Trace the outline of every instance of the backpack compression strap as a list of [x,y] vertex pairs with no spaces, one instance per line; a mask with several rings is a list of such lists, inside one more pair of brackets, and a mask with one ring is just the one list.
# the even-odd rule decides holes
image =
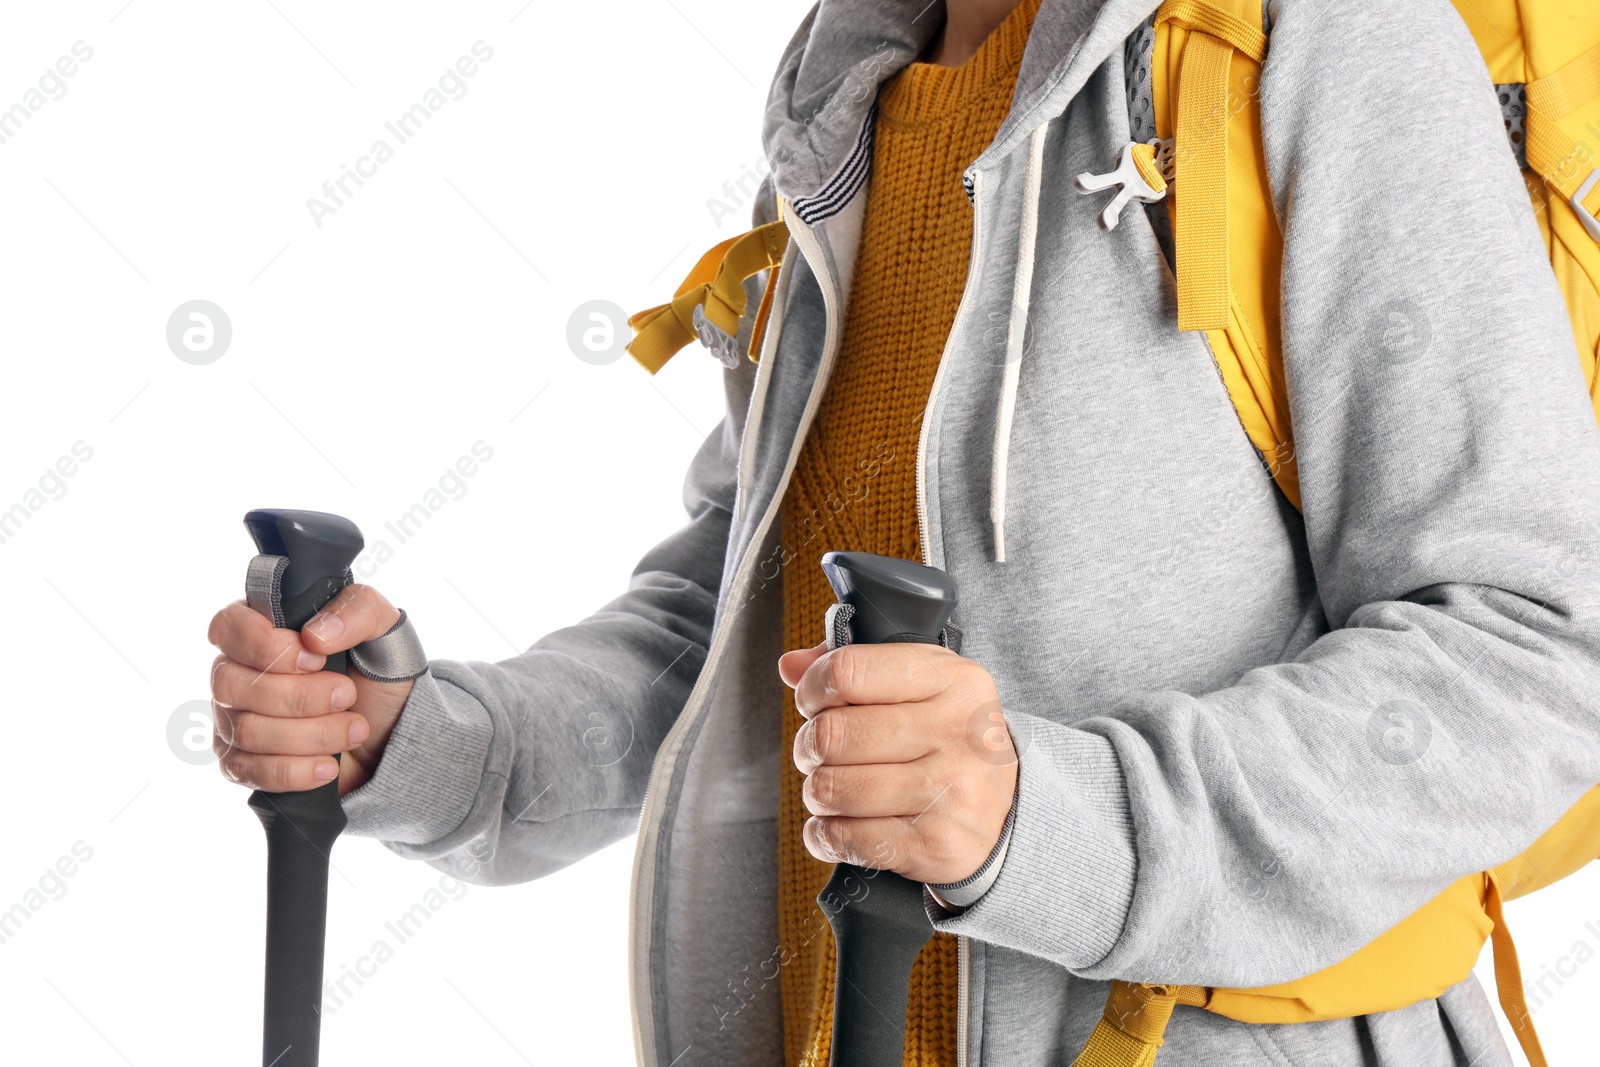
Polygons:
[[[637,333],[625,346],[630,355],[653,375],[675,354],[698,337],[696,311],[730,338],[736,337],[748,302],[743,282],[765,269],[770,272],[760,311],[763,323],[769,307],[773,281],[787,245],[788,225],[780,219],[714,245],[697,261],[669,303],[634,313],[627,322]],[[760,324],[751,336],[750,356],[759,351]]]
[[1556,123],[1600,96],[1600,44],[1596,45],[1553,73],[1527,83],[1526,147],[1528,164],[1567,200],[1591,237],[1600,242],[1600,174],[1595,150],[1570,138]]
[[1210,991],[1198,986],[1144,984],[1115,981],[1101,1019],[1096,1023],[1086,1044],[1072,1067],[1152,1067],[1174,1008],[1180,1003],[1196,1007],[1206,1007]]

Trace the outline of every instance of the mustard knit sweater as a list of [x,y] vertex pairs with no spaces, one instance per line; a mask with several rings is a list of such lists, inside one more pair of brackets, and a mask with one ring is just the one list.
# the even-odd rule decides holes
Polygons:
[[[988,146],[1009,109],[1020,63],[1039,0],[1023,0],[971,58],[956,69],[914,62],[885,84],[880,93],[868,203],[837,363],[782,505],[782,542],[794,555],[784,577],[785,648],[811,647],[822,641],[824,612],[834,599],[818,562],[826,550],[854,550],[922,560],[916,503],[916,460],[922,415],[965,282],[971,242],[971,209],[960,180],[964,168]],[[780,975],[786,1064],[824,1067],[829,1062],[835,946],[816,899],[832,869],[810,857],[803,845],[802,779],[783,744],[779,826],[779,918],[785,941],[798,951]],[[909,1067],[953,1067],[957,1058],[957,952],[955,938],[940,934],[923,951],[914,970],[906,1026],[905,1064]],[[789,692],[783,706],[784,734],[790,742],[802,722]]]

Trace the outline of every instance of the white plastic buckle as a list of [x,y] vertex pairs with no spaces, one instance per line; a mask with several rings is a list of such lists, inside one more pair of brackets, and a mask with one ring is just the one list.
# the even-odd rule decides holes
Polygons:
[[[1166,189],[1158,190],[1149,185],[1141,175],[1133,157],[1134,141],[1122,148],[1116,169],[1106,174],[1083,173],[1076,176],[1073,186],[1081,194],[1090,194],[1115,186],[1120,190],[1098,216],[1099,225],[1106,231],[1114,230],[1119,222],[1122,211],[1132,199],[1145,203],[1153,203],[1165,198]],[[1170,144],[1157,141],[1151,142],[1157,151],[1157,162],[1164,172],[1170,171],[1168,164],[1171,154]]]
[[1596,168],[1568,201],[1588,233],[1596,242],[1600,242],[1600,221],[1584,206],[1583,202],[1600,181],[1600,168]]

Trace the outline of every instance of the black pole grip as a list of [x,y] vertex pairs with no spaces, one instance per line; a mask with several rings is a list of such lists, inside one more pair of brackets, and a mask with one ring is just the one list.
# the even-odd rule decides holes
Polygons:
[[[817,900],[829,920],[836,942],[836,968],[830,1062],[833,1067],[901,1067],[904,1054],[904,1031],[912,966],[933,932],[923,905],[922,886],[894,873],[840,863]],[[857,552],[827,552],[820,561],[840,603],[855,609],[848,622],[852,643],[937,643],[957,604],[958,592],[954,579],[941,570],[905,560]]]
[[[262,1067],[314,1067],[318,1064],[330,848],[346,824],[336,780],[308,791],[285,793],[253,792],[248,802],[261,821],[268,843],[266,941]],[[286,557],[290,562],[281,579],[284,625],[298,631],[350,581],[349,567],[364,545],[357,526],[340,516],[310,511],[262,509],[249,512],[243,519],[260,553]],[[348,674],[345,653],[328,656],[325,670]]]

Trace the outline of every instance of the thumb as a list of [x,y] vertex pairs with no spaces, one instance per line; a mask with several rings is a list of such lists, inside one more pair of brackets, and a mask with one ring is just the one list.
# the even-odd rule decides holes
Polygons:
[[399,621],[400,613],[383,595],[369,585],[353,584],[344,589],[302,628],[302,642],[313,652],[328,655],[347,650],[356,645],[383,635]]
[[806,670],[828,651],[827,645],[823,643],[811,648],[790,651],[781,656],[778,662],[780,677],[791,688],[795,688]]

